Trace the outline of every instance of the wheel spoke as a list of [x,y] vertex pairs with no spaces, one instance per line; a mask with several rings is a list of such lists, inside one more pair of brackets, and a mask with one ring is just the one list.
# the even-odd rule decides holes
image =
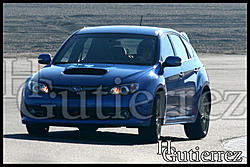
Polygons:
[[156,128],[157,138],[160,139],[161,133],[161,119],[159,118],[160,116],[160,101],[158,98],[157,102],[156,117]]
[[200,113],[201,117],[200,115],[201,123],[202,131],[205,133],[207,133],[209,121],[209,106],[207,97],[204,97],[201,105]]

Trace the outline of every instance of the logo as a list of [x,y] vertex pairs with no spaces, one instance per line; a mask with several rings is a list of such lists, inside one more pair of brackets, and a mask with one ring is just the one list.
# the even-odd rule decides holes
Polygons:
[[201,151],[198,145],[197,147],[196,145],[195,149],[191,149],[187,151],[180,151],[176,149],[177,148],[171,146],[171,141],[168,140],[165,146],[162,145],[162,141],[160,139],[158,142],[158,150],[157,155],[161,155],[163,159],[167,162],[221,162],[225,161],[228,162],[242,162],[242,151],[206,151],[208,150]]
[[78,86],[76,87],[72,87],[72,91],[75,92],[83,91],[85,89],[82,87]]

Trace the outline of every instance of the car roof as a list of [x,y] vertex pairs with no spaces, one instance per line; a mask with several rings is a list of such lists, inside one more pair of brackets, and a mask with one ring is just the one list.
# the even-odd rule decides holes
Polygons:
[[180,34],[180,33],[172,29],[168,28],[153,27],[147,26],[139,26],[121,25],[116,25],[114,26],[105,26],[89,27],[85,27],[76,32],[76,34],[96,33],[120,33],[137,34],[150,35],[154,36],[158,36],[159,33],[168,32],[174,32]]

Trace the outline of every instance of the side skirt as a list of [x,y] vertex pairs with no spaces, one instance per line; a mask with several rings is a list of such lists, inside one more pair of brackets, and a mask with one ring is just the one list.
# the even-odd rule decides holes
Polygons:
[[186,116],[170,117],[166,117],[165,116],[164,121],[163,125],[179,124],[192,123],[194,123],[196,119],[196,115],[192,115],[190,116]]

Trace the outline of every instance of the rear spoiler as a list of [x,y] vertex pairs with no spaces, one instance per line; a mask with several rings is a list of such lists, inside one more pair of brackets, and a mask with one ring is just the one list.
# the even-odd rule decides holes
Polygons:
[[188,41],[189,43],[190,41],[186,33],[184,32],[179,33],[184,36]]

